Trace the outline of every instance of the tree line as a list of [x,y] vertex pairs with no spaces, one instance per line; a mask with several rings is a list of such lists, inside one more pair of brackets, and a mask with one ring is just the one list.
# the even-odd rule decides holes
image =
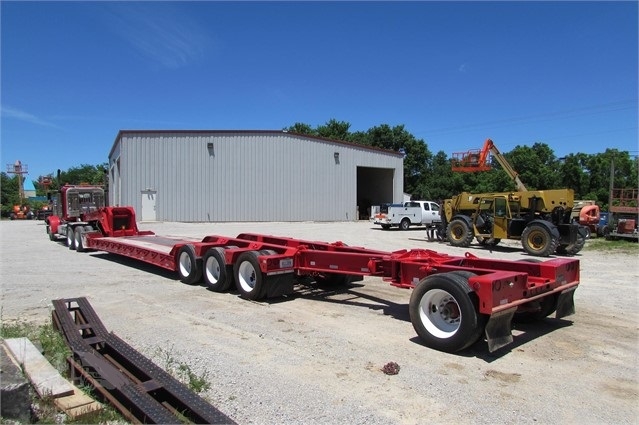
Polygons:
[[[450,159],[444,151],[433,153],[423,139],[418,139],[401,125],[392,126],[385,124],[373,127],[366,131],[350,132],[350,123],[332,119],[315,127],[299,122],[283,129],[288,132],[359,144],[399,152],[404,155],[404,192],[410,194],[413,199],[443,200],[463,191],[477,193],[512,191],[516,189],[514,183],[503,169],[494,160],[490,171],[471,173],[452,172]],[[629,152],[608,148],[602,153],[593,154],[573,153],[559,159],[547,143],[538,142],[530,146],[517,146],[512,150],[503,154],[529,190],[541,190],[567,188],[574,190],[575,199],[595,200],[604,212],[608,207],[612,173],[613,188],[638,188],[639,165],[637,156],[631,156]],[[105,185],[108,163],[94,165],[82,165],[60,172],[60,179],[53,175],[48,191],[57,191],[60,184],[79,184],[83,183]],[[18,178],[2,172],[0,186],[3,215],[20,202],[18,192]],[[47,189],[41,180],[32,180],[38,196],[46,196]],[[38,208],[37,203],[31,207]]]
[[[443,150],[433,154],[424,139],[417,139],[401,125],[392,127],[386,124],[373,127],[367,131],[350,132],[350,123],[333,119],[314,128],[307,124],[297,123],[283,130],[290,132],[355,143],[404,153],[404,192],[410,194],[413,199],[443,200],[464,191],[474,193],[516,191],[515,183],[494,159],[491,170],[482,172],[468,173],[452,171],[451,160]],[[613,170],[613,189],[638,188],[639,166],[637,156],[630,157],[629,152],[608,148],[602,153],[595,154],[573,153],[561,158],[557,157],[551,147],[545,143],[538,142],[530,146],[517,146],[509,152],[502,152],[529,190],[573,189],[575,199],[594,200],[604,210],[608,209],[611,175]]]

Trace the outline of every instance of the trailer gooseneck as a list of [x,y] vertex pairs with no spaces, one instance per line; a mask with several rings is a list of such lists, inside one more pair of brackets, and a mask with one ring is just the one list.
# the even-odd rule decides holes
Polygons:
[[469,253],[462,256],[452,256],[429,250],[404,250],[388,252],[348,246],[340,242],[329,243],[249,233],[242,233],[235,237],[212,235],[199,240],[162,237],[152,232],[138,230],[134,210],[130,207],[105,207],[85,213],[80,222],[67,224],[73,237],[65,238],[69,248],[81,252],[90,249],[108,252],[140,260],[177,273],[184,283],[191,284],[203,281],[212,291],[223,292],[234,286],[242,297],[253,301],[293,293],[296,283],[310,279],[335,283],[343,283],[371,276],[379,277],[393,286],[413,289],[409,304],[410,317],[415,330],[427,347],[447,352],[455,352],[466,348],[484,336],[491,352],[513,341],[510,324],[515,314],[543,318],[555,312],[558,318],[575,313],[573,295],[579,283],[579,260],[560,258],[539,262],[511,261],[479,258]]

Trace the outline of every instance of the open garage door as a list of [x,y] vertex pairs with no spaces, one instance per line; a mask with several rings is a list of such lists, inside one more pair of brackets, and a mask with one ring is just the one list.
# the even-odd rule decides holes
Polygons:
[[393,195],[394,169],[390,168],[357,167],[357,203],[359,214],[358,220],[368,220],[370,216],[370,206],[393,202]]

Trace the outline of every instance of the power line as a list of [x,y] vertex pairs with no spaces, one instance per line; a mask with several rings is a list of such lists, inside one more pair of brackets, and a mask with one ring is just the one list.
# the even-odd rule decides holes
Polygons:
[[489,128],[493,128],[516,123],[539,122],[558,120],[573,118],[582,116],[595,115],[612,112],[635,109],[637,108],[637,100],[632,100],[628,99],[609,103],[559,111],[516,117],[512,117],[503,119],[470,124],[461,125],[437,129],[419,131],[414,134],[423,134],[427,132],[428,136],[455,133],[471,130],[476,130]]

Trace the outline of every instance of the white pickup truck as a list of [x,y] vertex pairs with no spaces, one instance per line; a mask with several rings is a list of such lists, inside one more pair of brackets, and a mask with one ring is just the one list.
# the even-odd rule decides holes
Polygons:
[[379,225],[386,230],[392,227],[398,227],[403,230],[407,230],[411,226],[425,226],[429,227],[437,225],[441,223],[440,207],[436,202],[430,201],[409,201],[402,204],[384,204],[372,207],[370,221],[374,224]]

